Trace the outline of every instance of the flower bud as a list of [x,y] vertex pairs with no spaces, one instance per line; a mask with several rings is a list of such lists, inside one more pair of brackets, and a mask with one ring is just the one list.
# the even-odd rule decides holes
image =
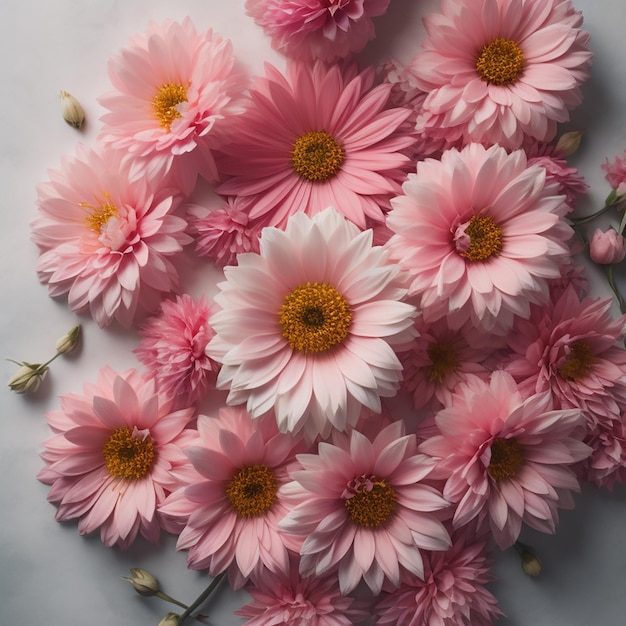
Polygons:
[[18,393],[34,392],[39,388],[40,384],[48,370],[48,367],[37,364],[30,364],[25,362],[23,363],[18,363],[19,367],[8,383],[9,388]]
[[556,152],[563,157],[569,156],[575,153],[579,148],[583,135],[583,131],[571,131],[563,134],[559,139],[556,146]]
[[171,612],[166,614],[164,618],[159,622],[158,626],[178,626],[179,622],[180,615]]
[[62,112],[63,117],[67,124],[68,124],[74,128],[79,129],[82,127],[85,117],[83,109],[79,102],[69,93],[63,90],[58,94],[61,100]]
[[58,354],[65,354],[71,352],[76,346],[78,342],[80,335],[80,325],[76,325],[65,335],[56,341],[56,349]]
[[128,581],[141,596],[151,596],[157,594],[160,590],[158,582],[154,576],[147,571],[140,568],[130,568],[131,577],[124,577],[124,579]]
[[611,228],[604,232],[598,228],[594,233],[589,244],[589,251],[591,259],[596,263],[605,265],[617,263],[621,262],[626,256],[626,251],[624,239],[615,229]]
[[542,570],[542,564],[539,558],[531,551],[527,549],[523,549],[520,554],[522,564],[522,568],[525,574],[532,577],[536,577],[539,576]]

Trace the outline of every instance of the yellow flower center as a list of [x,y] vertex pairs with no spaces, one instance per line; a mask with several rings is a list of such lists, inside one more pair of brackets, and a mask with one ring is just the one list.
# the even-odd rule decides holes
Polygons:
[[95,206],[86,202],[79,203],[79,206],[86,209],[87,214],[85,220],[88,228],[96,232],[100,233],[103,227],[111,217],[118,215],[118,210],[115,204],[111,202],[109,194],[105,192],[104,195],[104,201]]
[[[470,262],[485,261],[492,257],[498,256],[502,250],[503,244],[503,236],[502,229],[499,227],[491,216],[474,215],[464,227],[464,232],[469,238],[469,246],[464,250],[459,253]],[[457,250],[459,250],[458,241],[457,243]]]
[[291,163],[294,169],[301,177],[311,181],[324,181],[335,176],[340,169],[344,159],[344,151],[335,138],[325,131],[312,131],[296,139],[292,152]]
[[285,297],[280,313],[279,320],[283,336],[294,350],[302,352],[324,352],[343,342],[348,333],[352,317],[349,305],[336,288],[324,283],[317,282],[300,285]]
[[515,477],[519,469],[524,464],[524,459],[521,445],[514,439],[496,438],[491,445],[491,460],[486,472],[495,480],[498,481]]
[[509,85],[515,82],[524,70],[524,59],[522,50],[518,44],[513,40],[502,38],[498,38],[483,47],[476,61],[476,71],[483,80],[488,83],[498,85]]
[[240,469],[226,484],[226,494],[232,506],[240,517],[249,518],[261,515],[268,511],[276,499],[278,483],[273,471],[265,465],[254,465]]
[[570,381],[578,381],[585,378],[589,374],[593,367],[594,361],[594,357],[589,344],[583,341],[579,341],[570,346],[570,353],[558,369],[560,376],[564,379]]
[[432,363],[427,370],[428,381],[439,383],[443,382],[448,375],[457,371],[459,366],[459,361],[457,353],[448,346],[441,343],[433,343],[428,347],[427,352],[428,356]]
[[160,86],[152,101],[153,110],[159,125],[169,132],[171,124],[176,118],[180,118],[181,114],[176,107],[181,103],[187,101],[187,94],[186,89],[183,85],[174,83],[170,83]]
[[383,525],[392,515],[395,509],[397,498],[395,491],[385,480],[373,476],[367,477],[361,476],[354,479],[343,494],[345,507],[352,522],[359,526],[370,528],[377,528]]
[[105,461],[105,465],[110,475],[128,480],[142,479],[150,470],[154,462],[156,454],[153,439],[145,432],[141,432],[128,428],[118,428],[111,435],[105,444],[102,451]]

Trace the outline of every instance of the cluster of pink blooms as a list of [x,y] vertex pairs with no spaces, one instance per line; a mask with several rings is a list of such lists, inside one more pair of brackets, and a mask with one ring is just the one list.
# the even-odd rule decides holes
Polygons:
[[[289,58],[285,74],[268,64],[264,75],[248,81],[240,71],[230,43],[210,32],[198,33],[190,20],[152,24],[110,60],[112,91],[99,99],[106,112],[96,147],[80,147],[38,188],[38,213],[31,234],[41,253],[36,270],[52,296],[66,296],[71,310],[90,314],[101,328],[113,323],[136,327],[141,338],[135,353],[147,370],[117,374],[107,367],[82,393],[62,395],[60,409],[47,415],[53,435],[45,444],[40,480],[51,485],[49,500],[58,505],[57,520],[77,520],[81,535],[99,529],[104,544],[125,548],[140,536],[155,543],[162,529],[175,534],[191,569],[227,574],[233,588],[247,587],[253,600],[238,612],[250,626],[304,623],[321,626],[345,626],[375,615],[377,625],[488,626],[501,612],[488,589],[491,541],[502,549],[515,545],[524,526],[554,534],[560,509],[571,508],[582,481],[609,488],[626,481],[626,316],[612,316],[612,300],[587,297],[576,252],[572,210],[586,186],[556,139],[557,127],[579,103],[591,57],[581,15],[568,0],[442,0],[440,12],[425,17],[426,37],[410,64],[360,69],[352,58],[374,35],[374,18],[386,12],[390,0],[246,0],[246,10]],[[179,293],[179,261],[186,247],[224,272],[215,296],[198,298]],[[612,264],[624,259],[623,237],[615,231],[594,237],[594,260]],[[605,166],[616,198],[626,193],[626,158]],[[217,207],[200,206],[192,194],[200,177],[222,197]],[[225,407],[207,409],[214,390],[226,392]],[[408,417],[390,399],[400,393],[412,404]],[[352,596],[358,585],[370,590],[370,602]]]

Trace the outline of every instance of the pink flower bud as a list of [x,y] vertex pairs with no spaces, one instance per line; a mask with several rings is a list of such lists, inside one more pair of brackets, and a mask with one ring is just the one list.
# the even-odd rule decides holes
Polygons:
[[591,259],[598,264],[612,264],[621,262],[626,257],[626,251],[624,239],[615,229],[609,228],[606,232],[596,229],[589,244],[589,248]]

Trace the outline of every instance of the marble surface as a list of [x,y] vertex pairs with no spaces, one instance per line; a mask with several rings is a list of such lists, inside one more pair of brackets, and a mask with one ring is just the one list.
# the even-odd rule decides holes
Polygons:
[[[127,552],[103,547],[98,537],[80,537],[74,523],[55,523],[53,506],[46,502],[47,487],[34,478],[42,464],[38,455],[48,430],[43,414],[58,407],[58,395],[80,390],[105,363],[119,370],[138,365],[131,351],[138,344],[137,333],[114,328],[103,331],[90,320],[72,315],[64,301],[50,300],[34,273],[37,252],[29,237],[29,222],[35,215],[35,185],[47,178],[46,168],[58,166],[61,155],[73,152],[77,142],[94,143],[102,111],[95,99],[110,88],[105,69],[108,57],[151,20],[192,18],[199,29],[210,28],[233,40],[236,53],[251,73],[259,73],[265,60],[282,67],[285,61],[271,49],[261,30],[244,13],[242,0],[131,0],[4,0],[0,5],[0,62],[2,70],[2,101],[0,156],[0,235],[1,241],[0,380],[8,380],[15,368],[6,358],[42,361],[53,351],[54,341],[78,321],[83,324],[84,341],[79,352],[56,362],[51,374],[35,396],[18,396],[2,386],[0,393],[0,625],[102,626],[116,624],[155,625],[169,609],[163,601],[138,597],[122,578],[135,565],[153,571],[170,594],[190,603],[207,584],[204,575],[185,569],[185,554],[176,552],[173,537],[156,549],[140,541]],[[611,493],[586,487],[576,499],[577,509],[563,513],[557,536],[524,533],[523,538],[540,552],[546,569],[539,579],[529,579],[522,573],[515,553],[500,554],[495,570],[500,580],[492,586],[507,617],[498,622],[505,626],[607,626],[624,623],[626,608],[626,488]],[[626,148],[626,70],[623,64],[623,29],[626,7],[623,0],[576,0],[575,5],[583,11],[595,54],[592,79],[585,85],[585,103],[575,111],[569,128],[583,128],[587,134],[575,162],[591,186],[589,196],[580,206],[580,212],[600,207],[608,191],[599,164]],[[371,62],[389,53],[407,61],[416,51],[423,30],[421,16],[438,5],[436,0],[393,0],[388,14],[378,21],[379,38],[362,55]],[[242,624],[231,612],[247,598],[223,587],[210,610],[212,624],[222,626]],[[82,132],[73,131],[61,118],[58,97],[60,88],[75,94],[86,110],[87,122]],[[197,291],[216,278],[211,273],[186,275],[182,287]],[[598,273],[592,275],[592,289],[596,294],[607,293]]]

